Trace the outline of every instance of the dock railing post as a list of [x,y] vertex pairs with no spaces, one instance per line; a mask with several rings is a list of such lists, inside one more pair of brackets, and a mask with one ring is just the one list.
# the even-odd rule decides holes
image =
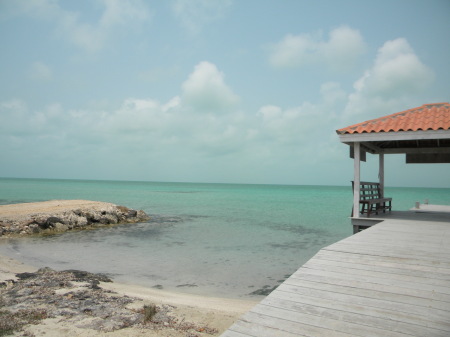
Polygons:
[[353,209],[353,217],[358,218],[359,216],[359,208],[360,186],[360,142],[356,142],[353,144],[354,148],[354,182]]
[[380,193],[380,197],[383,198],[384,196],[384,154],[380,153],[379,156],[379,175]]

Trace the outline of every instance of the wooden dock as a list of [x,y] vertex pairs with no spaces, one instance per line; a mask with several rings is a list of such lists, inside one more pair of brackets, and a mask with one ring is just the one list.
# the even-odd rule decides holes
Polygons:
[[450,221],[424,221],[395,219],[384,221],[364,231],[324,248],[268,296],[231,326],[221,337],[245,337],[340,336],[344,337],[359,336],[363,337],[376,336],[418,336],[423,337],[450,336]]

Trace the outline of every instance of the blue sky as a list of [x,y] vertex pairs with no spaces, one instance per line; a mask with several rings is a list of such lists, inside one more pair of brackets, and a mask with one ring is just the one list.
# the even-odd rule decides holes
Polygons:
[[[348,157],[348,146],[340,143],[335,129],[428,103],[450,101],[450,20],[450,0],[335,1],[199,0],[148,1],[116,0],[70,1],[43,0],[0,0],[0,156],[0,177],[13,177],[243,183],[348,185],[352,179],[353,163]],[[405,165],[403,156],[386,156],[386,185],[398,186],[450,187],[449,165]],[[362,179],[376,179],[377,157],[362,165]]]

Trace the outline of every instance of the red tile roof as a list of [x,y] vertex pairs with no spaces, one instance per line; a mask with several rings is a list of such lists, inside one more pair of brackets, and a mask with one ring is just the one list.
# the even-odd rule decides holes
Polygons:
[[371,133],[386,132],[432,130],[450,130],[450,105],[447,101],[446,103],[439,103],[425,104],[419,107],[414,108],[357,124],[337,130],[337,134]]

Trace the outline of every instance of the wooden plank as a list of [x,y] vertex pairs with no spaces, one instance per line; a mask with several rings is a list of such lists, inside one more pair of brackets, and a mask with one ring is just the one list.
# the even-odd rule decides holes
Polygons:
[[356,287],[368,287],[393,289],[393,292],[402,293],[417,297],[430,296],[442,298],[450,301],[450,288],[427,284],[426,283],[400,282],[387,278],[383,278],[362,274],[364,273],[351,275],[347,273],[334,272],[330,271],[305,268],[301,268],[289,278],[303,280],[301,279],[316,280],[331,284],[335,284]]
[[450,268],[445,268],[423,265],[414,264],[414,260],[410,259],[409,261],[398,261],[398,259],[382,258],[376,256],[364,255],[357,255],[341,252],[322,250],[314,256],[314,261],[325,261],[331,263],[346,263],[351,264],[354,268],[363,269],[367,267],[377,270],[380,268],[387,268],[387,270],[392,270],[398,273],[407,274],[411,273],[414,275],[427,275],[425,276],[450,281]]
[[[421,238],[416,235],[420,234],[425,237],[434,238],[438,240],[442,239],[442,235],[448,230],[448,224],[443,222],[444,226],[435,226],[425,225],[415,226],[415,228],[411,226],[404,226],[399,220],[388,223],[390,225],[385,227],[379,226],[381,227],[376,226],[372,227],[370,231],[364,232],[366,231],[361,232],[357,240],[361,240],[365,236],[379,235],[383,236],[388,239],[395,235],[400,236],[412,237]],[[389,231],[390,235],[386,237],[386,231]],[[402,243],[408,243],[408,240]],[[384,224],[382,222],[380,225]],[[355,240],[354,238],[351,239]]]
[[444,260],[442,258],[443,254],[424,251],[419,252],[415,251],[398,248],[391,248],[391,246],[376,247],[372,247],[365,244],[350,243],[348,244],[335,244],[332,248],[327,250],[334,250],[342,252],[347,252],[356,254],[371,255],[388,256],[400,258],[410,258],[417,259],[418,262],[422,261],[429,264],[433,264],[442,266],[446,268],[450,268],[450,261]]
[[436,267],[427,263],[420,265],[414,264],[414,259],[409,261],[413,263],[404,263],[407,261],[399,261],[396,259],[366,255],[347,254],[343,252],[332,252],[332,253],[321,251],[321,253],[314,256],[314,262],[320,264],[335,264],[336,266],[340,265],[343,267],[362,269],[368,268],[371,270],[377,270],[391,273],[425,277],[428,278],[435,278],[450,281],[450,268]]
[[[231,326],[229,330],[233,332],[239,333],[242,335],[250,337],[272,337],[276,336],[289,337],[311,337],[311,334],[303,334],[299,328],[296,333],[292,333],[275,328],[265,326],[255,322],[262,319],[259,317],[245,315],[249,317],[246,319],[243,318],[237,321]],[[221,335],[223,337],[226,335]]]
[[[222,337],[247,337],[250,335],[242,333],[235,331],[233,331],[229,329],[230,330],[225,331],[221,336]],[[253,337],[257,337],[259,336],[255,336]]]
[[417,268],[417,270],[427,270],[427,268],[431,271],[435,270],[441,273],[447,273],[450,268],[446,268],[441,266],[437,266],[433,264],[429,264],[428,261],[418,261],[414,258],[410,256],[405,257],[391,256],[385,256],[365,254],[354,254],[350,252],[335,250],[331,250],[327,248],[322,248],[313,258],[327,259],[328,260],[339,259],[342,261],[361,261],[361,263],[377,264],[384,265],[382,264],[391,265],[399,268],[403,267],[407,269],[412,269]]
[[[431,235],[426,230],[418,236],[419,232],[404,232],[399,229],[397,230],[390,230],[390,235],[388,238],[383,232],[375,231],[368,231],[368,233],[359,237],[356,241],[360,242],[365,241],[374,241],[382,239],[388,240],[385,242],[392,242],[399,239],[406,242],[403,244],[411,245],[412,243],[424,246],[435,243],[439,244],[442,240],[442,236]],[[442,231],[439,232],[442,235]],[[425,239],[422,242],[421,239]],[[347,241],[351,242],[352,240]]]
[[429,316],[433,316],[432,321],[436,324],[441,325],[440,329],[444,330],[448,330],[450,326],[450,312],[448,302],[440,302],[436,300],[428,300],[429,306],[425,306],[427,299],[423,299],[416,302],[405,303],[393,301],[385,294],[380,298],[360,296],[362,292],[373,296],[376,292],[362,291],[364,292],[357,291],[353,294],[343,292],[335,293],[331,290],[326,290],[310,288],[298,285],[284,283],[279,287],[279,291],[287,292],[292,294],[294,300],[299,296],[309,296],[342,302],[346,302],[358,305],[381,309],[396,311],[406,314],[412,314],[421,317],[419,321],[425,317],[428,320],[430,320]]
[[346,275],[351,275],[358,276],[362,275],[367,276],[373,276],[376,278],[386,278],[401,282],[435,285],[441,287],[450,288],[450,275],[446,275],[442,278],[435,277],[432,273],[425,274],[425,273],[418,271],[407,271],[399,269],[367,265],[356,263],[351,263],[336,261],[327,261],[314,258],[314,259],[307,262],[303,267],[304,268],[342,273]]
[[[398,245],[399,239],[401,243],[404,240],[404,245],[425,248],[429,248],[433,250],[437,250],[437,248],[448,249],[449,247],[442,245],[442,236],[431,235],[427,235],[426,232],[421,235],[417,232],[411,233],[412,232],[390,231],[391,236],[387,237],[381,232],[373,231],[363,236],[359,237],[358,239],[354,239],[354,241],[359,243],[366,242],[375,245],[378,241],[382,241],[386,244],[391,244]],[[353,242],[350,240],[346,242]],[[440,233],[442,234],[442,230]]]
[[251,312],[263,315],[267,317],[273,317],[286,322],[307,325],[311,325],[328,331],[324,336],[336,335],[338,332],[345,336],[349,334],[353,334],[358,336],[373,337],[383,336],[388,337],[404,337],[409,335],[401,332],[391,331],[382,328],[374,327],[366,325],[362,325],[358,322],[343,321],[340,319],[332,319],[328,318],[323,315],[315,315],[263,305],[257,305]]
[[381,329],[413,335],[426,336],[431,332],[434,334],[447,332],[450,333],[450,328],[446,330],[440,330],[435,327],[431,328],[427,327],[428,321],[418,323],[415,315],[398,313],[396,311],[372,308],[364,306],[356,305],[346,302],[340,302],[313,297],[305,295],[300,298],[292,299],[289,293],[278,291],[274,296],[270,296],[260,303],[270,307],[289,310],[301,314],[314,314],[331,319],[353,323],[357,322],[361,327],[368,326]]
[[299,278],[301,274],[310,274],[344,280],[353,280],[361,282],[365,282],[391,286],[396,286],[400,285],[402,288],[426,290],[450,295],[450,283],[445,281],[432,279],[428,282],[426,278],[397,274],[382,273],[368,270],[344,269],[330,266],[329,268],[322,268],[314,263],[314,261],[307,266],[303,267],[295,272],[292,276]]
[[[366,238],[377,236],[381,236],[388,240],[394,236],[405,236],[414,237],[420,239],[420,235],[421,233],[424,237],[431,238],[442,241],[442,237],[446,234],[447,229],[448,231],[448,226],[443,227],[439,226],[430,226],[422,225],[414,227],[406,227],[401,224],[400,219],[396,221],[391,221],[388,226],[383,227],[383,222],[379,223],[378,226],[372,226],[368,231],[363,231],[359,233],[353,237],[349,237],[348,239],[342,240],[339,242],[351,242],[353,241],[358,242],[362,241]],[[402,244],[408,244],[408,241],[402,238]],[[386,235],[386,231],[390,233],[390,236]],[[373,218],[362,218],[371,220]]]
[[377,259],[383,259],[387,261],[396,261],[407,264],[413,264],[419,266],[425,266],[429,267],[431,266],[445,270],[450,268],[450,264],[448,261],[434,257],[433,259],[418,255],[408,254],[404,252],[395,254],[394,252],[386,251],[374,250],[369,248],[363,249],[364,247],[349,245],[345,245],[347,246],[342,246],[337,250],[325,249],[332,254],[335,253],[345,253],[353,255],[356,258],[366,259],[370,257]]
[[232,326],[224,337],[323,336],[422,336],[433,337],[450,335],[450,226],[448,222],[389,220],[380,223],[358,234],[338,242],[323,249],[283,283],[259,304]]
[[[397,213],[393,212],[391,213],[386,213],[386,217],[383,222],[379,224],[379,226],[374,227],[367,233],[365,231],[361,232],[359,236],[369,235],[368,233],[371,233],[378,231],[380,232],[384,232],[388,229],[393,230],[401,230],[410,232],[421,231],[426,231],[432,229],[439,229],[443,231],[448,231],[448,224],[444,221],[449,217],[442,213],[439,217],[433,216],[430,214],[423,214],[411,212],[398,213],[400,216],[400,218],[396,218]],[[435,235],[440,232],[429,231],[427,235]],[[409,216],[409,219],[405,219],[402,217],[406,215]],[[442,219],[442,221],[435,221],[435,218]],[[431,221],[427,220],[429,217],[434,219]],[[347,238],[351,239],[352,237]]]
[[[323,324],[319,322],[318,325],[310,324],[310,322],[304,322],[300,315],[297,317],[300,321],[296,320],[286,319],[284,317],[280,317],[279,313],[273,312],[267,314],[267,311],[259,308],[263,307],[259,305],[243,316],[243,319],[237,322],[232,326],[232,330],[240,332],[250,331],[251,334],[254,334],[259,337],[268,337],[281,336],[286,337],[296,336],[319,337],[327,337],[331,336],[336,337],[347,337],[364,336],[353,333],[343,333],[332,328],[323,327]],[[252,326],[245,326],[244,330],[242,325],[236,323],[243,323],[245,322],[251,322]],[[263,314],[256,311],[265,311],[266,313]]]
[[445,257],[450,251],[449,249],[445,248],[439,250],[435,248],[426,249],[426,247],[414,246],[396,247],[382,242],[378,245],[368,244],[370,243],[362,241],[360,242],[354,242],[343,244],[339,244],[332,247],[328,250],[347,251],[364,254],[379,255],[381,253],[386,256],[411,257],[415,259],[429,260],[431,259],[440,260],[441,263],[445,265],[450,263]]
[[[436,234],[432,235],[428,234],[431,229],[426,230],[422,228],[420,231],[408,232],[403,232],[402,228],[398,228],[390,230],[389,229],[390,235],[386,236],[383,232],[372,230],[378,226],[373,226],[366,232],[368,233],[361,232],[356,235],[360,237],[356,237],[344,242],[348,243],[355,242],[369,242],[372,244],[376,244],[376,242],[382,240],[386,240],[385,242],[392,243],[395,241],[395,246],[397,246],[399,241],[396,240],[401,239],[402,245],[418,245],[422,247],[428,247],[432,249],[436,249],[436,247],[430,245],[435,243],[443,248],[447,248],[442,244],[442,239],[444,232],[441,230],[437,229],[438,233],[440,233],[440,237]],[[423,242],[419,240],[423,238]]]
[[[443,234],[448,235],[449,229],[447,219],[450,217],[446,216],[433,216],[429,214],[424,214],[422,215],[418,214],[426,219],[433,217],[432,221],[427,220],[423,221],[403,220],[399,219],[393,220],[382,219],[385,220],[378,225],[380,226],[374,226],[371,230],[366,232],[364,231],[358,235],[363,236],[370,235],[374,233],[384,233],[388,239],[389,237],[386,232],[387,230],[390,234],[395,233],[401,233],[414,235],[420,233],[428,236],[441,237],[441,239]],[[436,217],[441,221],[435,221]],[[349,237],[349,239],[355,239],[350,237]]]
[[[387,213],[384,222],[380,223],[380,226],[375,227],[366,233],[367,232],[361,232],[360,236],[368,235],[375,232],[385,233],[386,229],[388,229],[391,231],[401,231],[412,234],[417,231],[420,232],[427,232],[427,235],[434,236],[438,236],[439,232],[435,232],[434,230],[441,230],[445,232],[449,231],[448,224],[444,221],[435,221],[421,220],[421,218],[428,219],[428,216],[433,216],[430,214],[423,214],[411,212],[404,212],[412,218],[410,219],[403,219],[401,218],[395,219],[395,212],[392,213]],[[440,218],[440,219],[444,220],[448,217],[443,213]],[[411,220],[415,218],[417,220]],[[428,230],[433,229],[433,231]]]
[[[386,308],[389,306],[394,306],[395,310],[419,314],[423,314],[423,308],[429,309],[430,308],[445,311],[442,315],[446,317],[450,309],[450,305],[448,301],[442,301],[441,298],[435,299],[424,297],[412,296],[408,294],[393,292],[388,289],[379,289],[382,287],[373,287],[357,288],[349,286],[303,279],[299,280],[291,278],[287,280],[276,289],[278,290],[292,293],[292,296],[297,295],[301,296],[305,295],[312,296],[334,300],[342,300],[342,298],[354,301],[354,303],[364,304],[374,307]],[[372,303],[365,303],[366,299],[373,299],[373,301],[369,300]],[[363,302],[358,302],[361,297]],[[440,312],[436,312],[436,315],[440,315]]]

